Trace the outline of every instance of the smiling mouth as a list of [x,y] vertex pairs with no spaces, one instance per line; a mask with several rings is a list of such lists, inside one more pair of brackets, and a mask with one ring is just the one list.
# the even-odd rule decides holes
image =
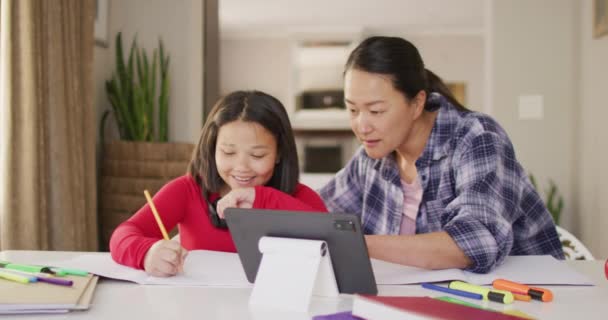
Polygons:
[[242,177],[232,176],[235,180],[241,183],[247,183],[253,180],[255,178],[253,177]]

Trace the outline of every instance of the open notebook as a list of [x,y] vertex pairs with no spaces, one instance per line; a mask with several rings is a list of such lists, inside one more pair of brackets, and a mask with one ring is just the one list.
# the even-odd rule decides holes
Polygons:
[[[593,285],[592,281],[574,270],[563,261],[557,260],[550,256],[509,256],[503,264],[488,274],[476,274],[458,269],[428,270],[394,264],[378,260],[372,259],[372,266],[376,281],[378,285],[396,285],[455,280],[459,280],[481,285],[489,285],[497,278],[503,278],[522,283],[541,285]],[[184,268],[185,272],[173,277],[163,278],[149,276],[143,271],[120,265],[113,261],[109,253],[84,254],[72,259],[60,261],[46,261],[44,265],[49,265],[82,269],[101,276],[135,282],[140,284],[190,286],[218,286],[247,287],[251,286],[246,277],[237,254],[231,253],[202,250],[192,250],[187,256]]]
[[429,270],[399,265],[383,261],[372,259],[372,264],[378,285],[413,284],[428,282],[437,282],[455,280],[459,280],[479,285],[491,285],[495,279],[502,278],[521,283],[539,285],[593,285],[592,281],[584,275],[580,274],[563,261],[558,260],[549,255],[541,256],[508,256],[503,264],[486,274],[478,274],[458,269]]
[[26,284],[4,280],[0,280],[0,314],[39,313],[62,313],[74,310],[85,310],[89,308],[98,280],[98,276],[90,275],[85,277],[77,276],[70,276],[62,277],[62,279],[69,279],[73,281],[72,287],[53,285],[39,282]]
[[145,271],[131,268],[114,262],[109,253],[104,254],[98,253],[84,254],[72,259],[59,261],[47,261],[43,264],[59,267],[67,267],[85,270],[103,277],[134,282],[139,284],[158,285],[207,286],[251,287],[246,277],[238,257],[235,253],[201,250],[194,250],[189,252],[184,265],[184,272],[172,277],[156,277],[148,275]]

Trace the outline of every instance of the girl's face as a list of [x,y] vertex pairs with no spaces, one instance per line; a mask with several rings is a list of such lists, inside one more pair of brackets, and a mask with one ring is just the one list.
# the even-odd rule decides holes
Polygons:
[[259,124],[254,122],[248,122],[237,120],[223,125],[219,128],[215,153],[216,166],[220,176],[230,189],[235,189],[265,185],[271,178],[278,159],[277,150],[277,142],[272,133]]
[[403,94],[395,89],[391,80],[387,76],[367,72],[355,69],[351,69],[346,72],[344,86],[345,102],[350,115],[350,122],[352,130],[363,145],[368,156],[375,159],[383,158],[408,142],[413,122],[419,117],[421,111],[418,96],[409,102]]

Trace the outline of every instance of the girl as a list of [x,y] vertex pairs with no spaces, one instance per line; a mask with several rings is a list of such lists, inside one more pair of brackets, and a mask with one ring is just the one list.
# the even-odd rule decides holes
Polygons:
[[349,163],[321,191],[321,195],[330,211],[350,212],[361,217],[370,257],[402,264],[432,269],[461,268],[476,272],[488,272],[501,263],[508,255],[538,255],[549,254],[563,259],[562,248],[551,216],[517,160],[509,137],[496,121],[484,114],[469,111],[455,100],[439,77],[427,70],[416,47],[404,39],[391,37],[373,37],[365,40],[351,53],[346,64],[344,79],[345,102],[350,114],[351,128],[363,146]]
[[230,207],[276,209],[327,212],[323,202],[313,190],[304,185],[298,183],[299,174],[296,146],[288,116],[282,104],[274,97],[258,91],[237,91],[221,99],[214,107],[206,121],[197,147],[194,151],[187,174],[169,182],[154,196],[154,203],[168,231],[178,224],[181,244],[175,241],[163,240],[150,208],[147,204],[129,219],[117,227],[110,240],[110,249],[113,259],[119,263],[144,270],[153,276],[173,276],[180,270],[188,250],[198,249],[237,252],[223,218],[224,209]]

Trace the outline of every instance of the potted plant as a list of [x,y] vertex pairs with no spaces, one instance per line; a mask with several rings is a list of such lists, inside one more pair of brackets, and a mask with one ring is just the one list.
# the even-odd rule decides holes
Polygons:
[[[136,39],[133,39],[127,62],[124,59],[122,45],[122,36],[120,32],[116,35],[116,69],[110,80],[106,81],[106,90],[118,127],[121,140],[132,141],[151,141],[168,142],[168,104],[169,74],[168,70],[170,58],[166,56],[162,40],[159,40],[159,48],[154,50],[151,63],[146,52],[143,48],[138,48]],[[157,64],[160,70],[159,93],[157,98],[156,91]],[[111,113],[107,110],[102,118],[101,130],[103,134],[105,122]],[[158,99],[158,108],[154,103]]]
[[[551,214],[554,221],[556,225],[559,225],[562,211],[564,206],[563,198],[559,191],[557,186],[554,181],[550,179],[548,188],[545,191],[546,200],[544,201],[546,206],[548,210]],[[530,173],[529,177],[532,184],[539,194],[540,190],[534,176]]]
[[[553,180],[549,179],[549,183],[544,193],[546,198],[545,198],[544,202],[548,210],[552,216],[556,226],[556,230],[561,242],[566,259],[585,259],[592,256],[588,249],[572,234],[567,230],[559,226],[563,208],[564,208],[564,200],[556,184]],[[540,193],[540,189],[534,176],[530,173],[529,177],[531,182],[536,190]]]
[[[112,108],[103,114],[100,127],[100,137],[102,148],[100,199],[100,234],[102,249],[106,249],[111,234],[117,225],[129,217],[146,202],[142,192],[145,188],[154,193],[169,180],[185,173],[194,145],[185,143],[168,143],[169,87],[170,83],[169,70],[170,57],[166,54],[162,40],[159,40],[159,47],[153,51],[151,60],[143,48],[138,47],[136,39],[132,41],[127,60],[124,56],[121,32],[116,35],[116,68],[111,78],[106,83],[106,93]],[[111,120],[115,121],[120,139],[104,143],[104,134],[106,123]]]

